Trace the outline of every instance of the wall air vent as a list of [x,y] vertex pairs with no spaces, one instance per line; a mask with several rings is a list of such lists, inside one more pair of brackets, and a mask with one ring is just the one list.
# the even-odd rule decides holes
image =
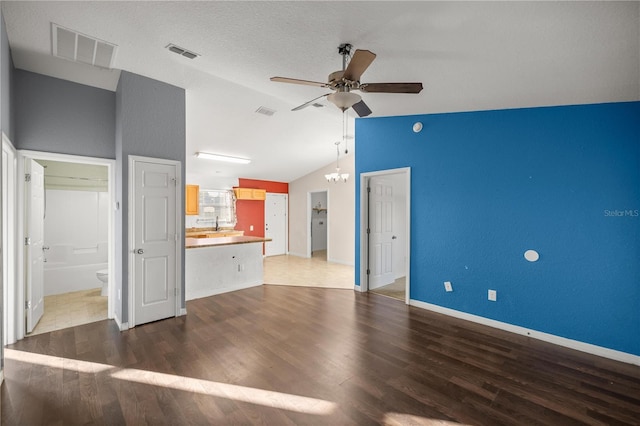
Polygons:
[[261,106],[254,112],[268,116],[273,116],[276,112],[275,110],[265,107]]
[[109,69],[113,68],[117,45],[89,36],[85,35],[73,30],[62,27],[52,22],[52,52],[54,56],[60,57],[71,61],[83,63]]
[[178,46],[174,44],[169,44],[165,47],[170,51],[185,57],[189,59],[194,59],[200,56],[202,56],[201,55],[188,50],[184,48]]

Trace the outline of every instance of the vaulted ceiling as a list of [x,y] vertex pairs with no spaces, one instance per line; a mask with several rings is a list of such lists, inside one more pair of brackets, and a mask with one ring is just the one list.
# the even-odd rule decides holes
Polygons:
[[[187,172],[192,176],[210,174],[290,182],[335,160],[335,141],[342,139],[342,112],[324,99],[321,108],[310,107],[292,113],[291,109],[327,92],[323,88],[270,82],[271,76],[283,76],[323,82],[343,65],[336,46],[347,42],[378,55],[362,77],[362,82],[423,82],[424,90],[418,95],[365,93],[361,95],[373,112],[370,117],[556,105],[640,100],[640,2],[399,2],[337,1],[317,2],[163,1],[1,2],[15,67],[115,91],[120,68],[187,89]],[[118,45],[113,71],[52,57],[52,23]],[[228,165],[194,158],[196,150],[252,158],[250,165]],[[202,55],[193,61],[165,49],[170,42]],[[355,112],[348,111],[348,132],[353,134]],[[262,106],[276,111],[273,117],[255,113]]]

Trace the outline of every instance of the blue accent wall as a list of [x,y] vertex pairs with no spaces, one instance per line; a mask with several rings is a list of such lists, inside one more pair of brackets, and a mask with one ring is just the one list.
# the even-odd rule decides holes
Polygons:
[[[411,299],[640,356],[640,102],[619,103],[360,119],[356,120],[356,174],[411,166]],[[360,186],[356,180],[356,271],[360,271]],[[537,262],[528,262],[522,254],[532,248],[541,255]],[[497,302],[487,301],[487,289],[497,289]],[[444,291],[443,281],[451,281],[455,290],[451,294]],[[424,127],[421,133],[413,133],[412,124],[419,121]]]

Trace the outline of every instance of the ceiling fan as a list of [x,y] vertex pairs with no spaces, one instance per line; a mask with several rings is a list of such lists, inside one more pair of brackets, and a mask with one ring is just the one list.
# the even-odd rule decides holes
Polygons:
[[325,97],[344,112],[349,108],[353,108],[356,113],[361,117],[369,116],[372,112],[359,95],[350,91],[357,90],[367,93],[399,93],[418,94],[423,88],[422,83],[361,83],[360,78],[376,57],[377,55],[367,50],[356,50],[351,57],[352,44],[345,43],[338,46],[338,52],[342,57],[342,69],[329,74],[327,83],[281,77],[272,77],[270,81],[307,85],[332,89],[334,92],[325,94],[292,109],[292,111],[300,110],[310,105],[315,104],[317,100]]

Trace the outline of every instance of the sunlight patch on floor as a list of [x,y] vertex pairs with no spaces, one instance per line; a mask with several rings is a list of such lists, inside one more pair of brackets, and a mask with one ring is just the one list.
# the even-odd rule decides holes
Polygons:
[[105,364],[34,353],[5,349],[5,358],[13,361],[22,362],[84,373],[99,373],[111,371],[110,375],[115,379],[157,386],[201,394],[280,409],[315,415],[329,415],[336,411],[338,405],[331,401],[255,388],[156,372],[143,370],[117,367]]
[[400,413],[389,412],[385,414],[382,424],[388,425],[407,426],[413,425],[428,426],[470,426],[464,424],[455,422],[438,419],[432,419],[419,416]]

